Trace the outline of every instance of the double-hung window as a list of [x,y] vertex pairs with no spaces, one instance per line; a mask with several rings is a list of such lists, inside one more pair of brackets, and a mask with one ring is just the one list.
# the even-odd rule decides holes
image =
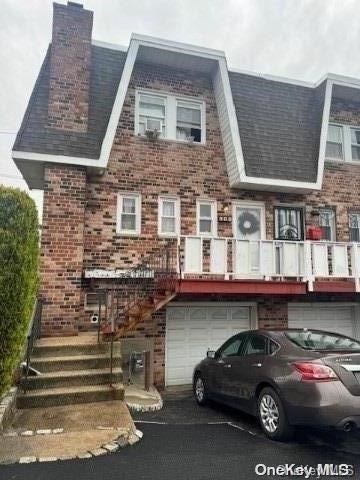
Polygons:
[[322,239],[329,241],[336,241],[336,218],[335,211],[330,208],[324,208],[319,210],[319,225],[322,230]]
[[159,235],[170,236],[176,236],[180,234],[180,202],[178,198],[174,197],[168,197],[159,197],[158,212],[159,212],[158,219],[158,231]]
[[349,213],[349,238],[351,242],[360,242],[360,211],[358,212],[353,212]]
[[141,198],[139,194],[128,193],[130,194],[118,194],[117,219],[117,233],[128,235],[139,235],[141,230]]
[[344,159],[344,151],[343,130],[343,126],[333,125],[330,124],[328,127],[328,133],[326,147],[326,152],[325,157],[329,159],[333,159],[342,160]]
[[215,201],[209,200],[199,200],[197,203],[197,234],[203,236],[217,236],[217,221],[216,217],[217,213],[216,210],[217,206]]
[[202,140],[202,125],[201,119],[202,113],[201,108],[201,104],[194,102],[187,101],[177,100],[177,108],[176,131],[176,138],[181,140],[185,140],[192,141],[200,143]]
[[360,161],[360,129],[356,129],[352,128],[351,131],[351,148],[352,160],[355,161]]
[[148,132],[157,132],[159,137],[163,139],[183,141],[190,143],[205,143],[206,124],[205,117],[205,105],[203,101],[169,94],[154,93],[146,91],[136,91],[136,103],[135,134],[142,136],[148,135]]
[[138,133],[141,135],[145,135],[148,130],[157,131],[160,137],[166,137],[166,97],[156,95],[144,94],[140,93],[138,99],[138,110],[139,114],[138,123]]

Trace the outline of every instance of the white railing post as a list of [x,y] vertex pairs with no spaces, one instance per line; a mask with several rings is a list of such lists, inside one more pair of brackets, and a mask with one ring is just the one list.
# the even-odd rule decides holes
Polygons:
[[304,244],[304,271],[305,279],[307,282],[309,291],[313,291],[314,289],[314,279],[312,263],[312,246],[310,241],[305,241]]
[[356,292],[360,292],[360,253],[359,244],[353,243],[351,246],[351,267],[352,275],[354,278],[355,284],[355,288]]

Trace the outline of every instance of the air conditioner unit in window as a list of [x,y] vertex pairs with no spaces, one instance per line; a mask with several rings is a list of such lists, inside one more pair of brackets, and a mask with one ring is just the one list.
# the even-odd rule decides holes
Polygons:
[[162,121],[157,119],[153,119],[147,118],[146,120],[145,133],[148,139],[157,139],[162,131]]

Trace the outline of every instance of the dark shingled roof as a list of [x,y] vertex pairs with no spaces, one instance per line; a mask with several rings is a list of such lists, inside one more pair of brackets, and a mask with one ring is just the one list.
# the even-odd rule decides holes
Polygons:
[[[325,82],[315,88],[266,79],[260,76],[229,72],[230,83],[238,122],[247,176],[309,182],[316,182],[321,127],[325,90]],[[98,159],[124,65],[127,52],[92,45],[92,52],[88,132],[82,133],[67,132],[47,127],[47,120],[49,85],[50,47],[47,52],[14,145],[13,150]]]
[[229,72],[230,83],[237,117],[247,176],[309,182],[315,182],[317,178],[317,172],[321,126],[325,92],[325,82],[315,88],[307,87],[240,73]]
[[78,133],[62,131],[47,127],[47,121],[49,86],[50,51],[49,47],[33,91],[24,117],[13,148],[14,150],[57,155],[92,158],[99,158],[102,143],[106,130],[126,57],[126,52],[92,45],[91,73],[90,80],[89,117],[88,130],[84,133]]

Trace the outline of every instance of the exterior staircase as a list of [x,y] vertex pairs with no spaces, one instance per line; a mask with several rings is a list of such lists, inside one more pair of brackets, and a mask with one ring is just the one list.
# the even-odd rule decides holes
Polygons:
[[97,343],[97,336],[92,334],[81,334],[75,337],[40,338],[34,345],[31,357],[31,368],[37,370],[41,374],[22,378],[20,388],[21,392],[17,397],[17,408],[34,408],[116,400],[122,400],[124,396],[123,378],[121,366],[120,342],[113,342],[113,367],[111,372],[110,367],[111,362],[110,355],[111,343]]
[[[129,270],[121,277],[113,289],[103,292],[106,305],[106,323],[101,327],[104,340],[108,338],[120,339],[135,328],[139,323],[151,320],[154,313],[164,307],[177,296],[178,286],[181,279],[181,272],[178,271],[179,259],[178,244],[174,241],[168,241],[168,243],[145,258],[140,263]],[[99,291],[99,300],[102,295]],[[99,305],[99,312],[102,306]]]

